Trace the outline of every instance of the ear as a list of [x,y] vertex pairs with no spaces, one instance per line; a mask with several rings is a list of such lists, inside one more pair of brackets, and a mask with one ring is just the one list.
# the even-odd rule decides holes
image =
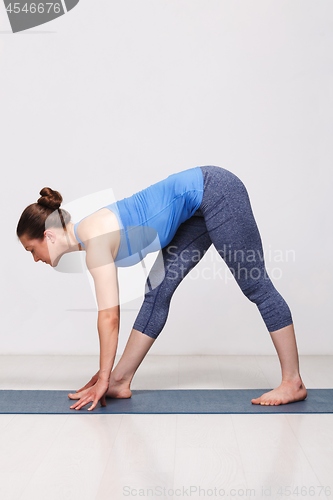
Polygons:
[[44,231],[44,237],[48,243],[49,242],[54,243],[56,239],[56,233],[52,229],[48,229]]

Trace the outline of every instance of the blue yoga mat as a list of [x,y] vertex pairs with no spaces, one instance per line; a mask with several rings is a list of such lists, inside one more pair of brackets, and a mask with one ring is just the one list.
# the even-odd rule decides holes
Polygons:
[[263,413],[267,414],[276,413],[333,413],[333,389],[308,389],[307,400],[276,406],[253,405],[250,399],[258,397],[270,389],[202,390],[133,390],[131,399],[106,399],[107,406],[101,408],[100,404],[92,411],[88,411],[91,403],[79,410],[75,410],[68,408],[75,402],[67,397],[68,393],[72,393],[76,390],[0,390],[0,414],[6,414],[102,414],[244,414]]

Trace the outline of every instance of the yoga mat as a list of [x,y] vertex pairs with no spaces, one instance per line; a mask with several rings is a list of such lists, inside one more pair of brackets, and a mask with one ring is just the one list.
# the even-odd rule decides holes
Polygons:
[[69,408],[75,401],[68,398],[68,393],[72,393],[76,390],[0,390],[0,414],[6,414],[106,414],[251,414],[258,413],[262,414],[281,413],[333,413],[333,389],[308,389],[307,400],[276,406],[253,405],[250,399],[258,397],[270,389],[200,390],[133,390],[131,399],[118,399],[106,398],[107,407],[101,407],[100,403],[93,411],[88,411],[91,403],[77,411]]

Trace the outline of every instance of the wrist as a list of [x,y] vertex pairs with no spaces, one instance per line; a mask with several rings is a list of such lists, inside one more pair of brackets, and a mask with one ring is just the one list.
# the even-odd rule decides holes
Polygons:
[[109,377],[108,379],[104,377],[104,378],[99,377],[98,380],[99,381],[102,383],[109,384],[110,380],[109,382]]

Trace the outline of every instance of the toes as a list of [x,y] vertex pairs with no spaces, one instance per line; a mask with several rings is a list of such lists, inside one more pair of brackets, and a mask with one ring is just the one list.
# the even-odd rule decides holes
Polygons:
[[284,404],[282,400],[283,399],[270,399],[270,398],[266,396],[266,399],[263,394],[263,396],[251,400],[251,403],[254,404],[259,404],[263,406],[275,406],[279,405]]
[[262,404],[266,405],[273,406],[281,405],[282,403],[282,401],[280,400],[267,400],[262,403]]

